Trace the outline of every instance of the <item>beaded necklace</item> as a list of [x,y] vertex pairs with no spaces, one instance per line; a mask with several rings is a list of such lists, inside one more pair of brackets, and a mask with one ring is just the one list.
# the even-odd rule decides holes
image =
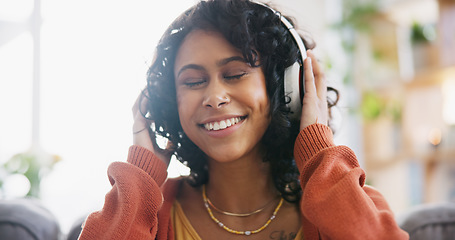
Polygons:
[[269,218],[263,226],[255,230],[240,231],[234,230],[228,227],[220,221],[214,216],[212,211],[210,208],[209,200],[206,195],[205,185],[203,185],[202,189],[202,193],[205,207],[211,218],[214,222],[218,224],[218,226],[231,233],[240,235],[244,235],[248,236],[252,234],[258,233],[265,229],[276,217],[276,215],[283,203],[283,198],[281,198],[271,217]]

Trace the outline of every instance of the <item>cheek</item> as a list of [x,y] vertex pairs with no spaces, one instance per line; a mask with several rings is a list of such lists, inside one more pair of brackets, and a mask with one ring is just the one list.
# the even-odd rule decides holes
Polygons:
[[268,114],[270,110],[270,101],[268,97],[267,92],[265,90],[265,86],[264,88],[264,92],[263,90],[260,94],[259,92],[256,97],[257,98],[256,102],[257,101],[261,110],[262,111],[266,114]]
[[177,104],[179,119],[182,126],[183,127],[184,127],[184,123],[186,118],[186,113],[185,109],[187,109],[187,107],[185,105],[185,101],[183,101],[184,97],[178,90],[176,95],[177,99]]
[[177,104],[180,123],[182,127],[185,132],[187,131],[187,126],[190,124],[191,120],[191,116],[195,111],[196,103],[197,99],[183,91],[177,91],[176,98],[177,96]]
[[247,88],[244,88],[247,90],[241,95],[248,96],[249,96],[250,102],[253,105],[265,116],[269,115],[270,109],[270,102],[269,98],[267,94],[266,88],[264,80],[260,80],[262,81],[256,81],[256,82],[255,86],[251,86]]
[[259,117],[261,118],[257,121],[257,125],[258,131],[264,131],[263,134],[269,126],[271,122],[270,105],[270,101],[268,97],[267,93],[264,89],[264,91],[258,91],[257,95],[256,96],[257,107],[259,112]]

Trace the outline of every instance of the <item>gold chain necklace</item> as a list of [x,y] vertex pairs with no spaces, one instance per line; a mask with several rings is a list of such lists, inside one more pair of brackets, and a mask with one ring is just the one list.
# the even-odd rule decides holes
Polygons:
[[244,235],[248,236],[252,234],[258,233],[265,229],[276,217],[276,215],[283,203],[283,198],[280,199],[280,201],[274,211],[272,215],[263,226],[255,230],[241,231],[234,230],[228,227],[216,218],[210,208],[209,200],[206,195],[205,185],[203,185],[202,193],[204,202],[204,204],[212,220],[225,230],[231,233],[240,235]]
[[212,202],[207,197],[207,202],[210,206],[212,208],[218,212],[225,215],[239,217],[245,217],[253,215],[263,211],[265,209],[276,199],[273,199],[261,208],[256,210],[249,213],[234,213],[221,210],[214,206]]

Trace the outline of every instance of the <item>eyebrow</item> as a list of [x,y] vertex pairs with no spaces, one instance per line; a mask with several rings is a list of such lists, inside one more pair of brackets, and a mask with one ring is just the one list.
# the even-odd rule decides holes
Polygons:
[[218,61],[216,65],[219,67],[223,66],[231,62],[236,61],[244,62],[244,63],[246,62],[244,58],[239,56],[234,56],[232,57],[231,57]]
[[[232,57],[226,58],[219,61],[215,64],[219,67],[223,66],[231,62],[236,61],[247,63],[243,57],[238,56],[234,56]],[[205,70],[205,68],[203,66],[195,64],[186,64],[188,65],[184,65],[178,72],[177,76],[181,76],[179,75],[184,71],[188,69],[201,70]]]
[[188,69],[200,70],[204,70],[205,68],[199,65],[195,64],[186,64],[188,65],[184,65],[179,71],[177,75],[177,77],[181,75],[180,74],[184,71]]

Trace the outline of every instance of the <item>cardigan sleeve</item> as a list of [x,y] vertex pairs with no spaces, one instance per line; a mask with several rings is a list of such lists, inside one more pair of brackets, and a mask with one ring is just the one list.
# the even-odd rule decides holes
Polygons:
[[130,240],[139,239],[155,239],[158,228],[157,219],[157,214],[163,203],[163,197],[160,188],[166,179],[167,175],[167,168],[166,164],[150,151],[145,148],[138,146],[131,146],[129,150],[127,162],[115,162],[110,165],[108,169],[108,175],[112,188],[106,195],[103,209],[93,213],[88,216],[84,224],[79,240],[126,239]]
[[365,185],[365,173],[360,167],[356,157],[352,150],[344,146],[334,146],[332,132],[326,125],[318,124],[313,124],[302,130],[297,137],[294,150],[295,160],[300,172],[301,187],[303,192],[300,205],[303,216],[302,220],[305,239],[347,239],[351,240],[360,239],[392,239],[396,240],[409,239],[408,234],[399,227],[395,220],[392,212],[383,196],[375,189]]

